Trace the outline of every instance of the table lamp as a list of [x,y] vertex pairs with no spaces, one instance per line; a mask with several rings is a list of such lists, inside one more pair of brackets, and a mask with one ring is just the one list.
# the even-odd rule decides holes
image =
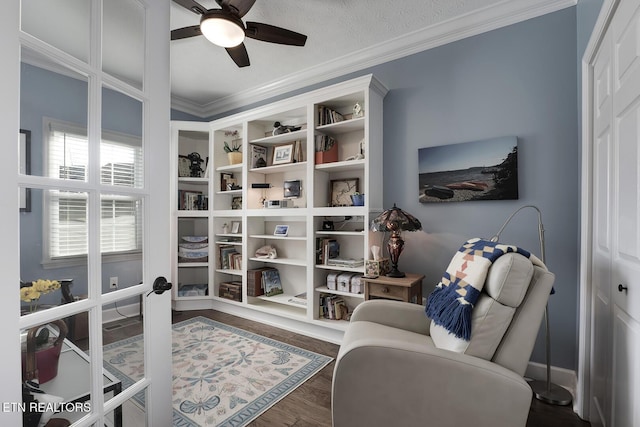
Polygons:
[[390,271],[386,276],[400,278],[405,277],[405,273],[398,271],[398,260],[404,245],[404,241],[401,237],[401,231],[414,231],[423,230],[420,221],[410,214],[397,207],[394,202],[393,207],[386,210],[372,221],[371,226],[371,231],[392,232],[387,246],[392,266]]

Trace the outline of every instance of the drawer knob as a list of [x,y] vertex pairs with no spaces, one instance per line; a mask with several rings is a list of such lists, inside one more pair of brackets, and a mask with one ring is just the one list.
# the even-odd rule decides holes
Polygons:
[[624,284],[619,284],[618,286],[618,290],[619,292],[623,292],[627,293],[628,287],[623,285]]
[[388,287],[384,287],[382,290],[383,293],[389,293],[389,289]]

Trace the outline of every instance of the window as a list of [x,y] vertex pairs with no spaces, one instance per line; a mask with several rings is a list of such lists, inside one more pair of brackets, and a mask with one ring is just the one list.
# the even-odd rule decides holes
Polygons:
[[[50,190],[46,199],[44,208],[48,215],[45,241],[49,243],[45,263],[86,255],[88,246],[88,193],[63,190]],[[141,251],[142,205],[141,199],[124,195],[103,195],[101,197],[100,233],[101,249],[102,254],[119,254]],[[85,129],[69,124],[49,120],[44,126],[48,131],[46,136],[47,160],[47,176],[58,179],[86,181],[90,172],[88,157],[88,142]],[[140,138],[116,133],[104,132],[100,146],[100,184],[118,187],[142,187],[142,151]]]

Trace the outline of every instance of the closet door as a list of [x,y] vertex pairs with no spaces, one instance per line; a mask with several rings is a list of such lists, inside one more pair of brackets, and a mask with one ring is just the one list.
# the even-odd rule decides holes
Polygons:
[[612,378],[613,392],[611,425],[623,427],[640,425],[640,370],[640,282],[640,125],[640,4],[636,1],[624,0],[619,5],[611,25],[612,34],[613,72],[614,167],[612,203],[615,214],[613,218],[614,236],[612,263],[613,325],[613,371]]
[[611,36],[607,34],[595,61],[593,73],[593,133],[592,150],[594,158],[593,163],[593,229],[592,250],[593,258],[591,275],[592,279],[592,306],[594,321],[592,332],[592,345],[591,390],[590,411],[592,422],[595,426],[609,425],[611,392],[611,349],[612,345],[611,330],[612,303],[611,290],[611,262],[612,246],[611,223],[612,215],[610,199],[611,195],[612,161],[612,81]]

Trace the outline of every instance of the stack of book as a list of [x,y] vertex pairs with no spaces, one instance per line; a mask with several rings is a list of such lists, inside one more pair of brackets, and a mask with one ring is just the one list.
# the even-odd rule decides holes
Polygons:
[[319,316],[326,319],[335,320],[349,320],[350,314],[347,305],[341,297],[334,295],[325,294],[321,293],[319,297]]
[[315,152],[324,152],[328,151],[336,145],[336,141],[333,137],[326,135],[316,135],[314,146]]
[[339,241],[331,238],[322,238],[318,237],[320,238],[316,238],[316,264],[320,264],[329,265],[330,260],[338,258],[340,249]]
[[264,268],[253,269],[247,270],[247,295],[254,297],[264,295],[264,289],[262,277],[262,273],[266,270],[271,269],[271,267],[262,267]]
[[204,195],[202,192],[198,191],[178,190],[178,210],[208,210],[208,196]]
[[221,245],[219,248],[219,265],[221,269],[227,269],[240,270],[242,267],[242,254],[237,251],[235,246],[231,245]]
[[323,125],[335,123],[340,122],[344,120],[344,116],[338,112],[334,110],[324,106],[319,105],[318,108],[318,125]]
[[364,258],[359,259],[341,258],[328,258],[326,265],[347,268],[355,268],[364,265]]

